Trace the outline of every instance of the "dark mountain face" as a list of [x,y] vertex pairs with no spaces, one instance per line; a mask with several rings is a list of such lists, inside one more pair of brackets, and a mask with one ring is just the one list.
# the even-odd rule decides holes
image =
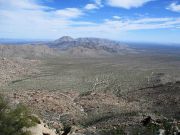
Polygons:
[[82,54],[85,49],[87,53],[87,49],[92,52],[92,51],[96,51],[96,53],[117,54],[126,53],[132,51],[128,46],[120,43],[119,42],[106,39],[96,38],[82,38],[72,39],[74,38],[67,36],[65,36],[58,39],[53,42],[49,43],[49,46],[52,48],[56,48],[63,51],[67,51],[71,49],[75,50],[81,48],[81,50]]
[[69,42],[74,41],[74,39],[72,37],[68,36],[64,36],[54,41],[56,43]]
[[89,47],[91,48],[93,46],[104,46],[121,45],[119,42],[114,41],[105,39],[95,38],[82,38],[72,39],[74,38],[67,36],[63,36],[65,37],[62,37],[58,39],[51,43],[51,46],[58,48],[63,48],[63,46],[66,47],[64,46],[68,47],[79,46]]

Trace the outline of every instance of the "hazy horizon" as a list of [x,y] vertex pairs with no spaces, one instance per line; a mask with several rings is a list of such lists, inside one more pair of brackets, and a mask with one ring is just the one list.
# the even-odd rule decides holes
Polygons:
[[[24,43],[39,42],[51,42],[56,40],[60,38],[61,38],[60,36],[59,38],[53,39],[37,39],[33,38],[35,39],[26,38],[22,39],[24,38],[0,38],[0,43]],[[129,45],[148,45],[146,44],[151,45],[163,45],[168,46],[166,45],[179,46],[180,44],[180,43],[166,42],[156,42],[150,41],[152,42],[148,41],[125,41],[113,39],[108,38],[98,38],[100,39],[105,39],[119,42],[128,44]],[[75,39],[82,38],[97,38],[99,37],[76,37],[78,38],[71,37]],[[63,37],[65,36],[61,36]]]

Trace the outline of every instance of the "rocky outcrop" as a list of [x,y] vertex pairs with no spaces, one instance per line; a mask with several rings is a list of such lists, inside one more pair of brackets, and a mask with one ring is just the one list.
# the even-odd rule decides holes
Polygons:
[[57,135],[55,129],[52,129],[48,128],[48,126],[42,122],[41,123],[36,125],[36,126],[26,129],[23,130],[28,131],[33,135]]
[[[145,118],[141,121],[141,122],[144,127],[149,129],[149,132],[152,132],[157,134],[158,135],[178,135],[180,134],[180,130],[179,125],[180,127],[180,121],[178,121],[174,119],[173,120],[165,118],[157,119],[153,119],[149,116]],[[148,133],[148,129],[147,131],[145,130],[146,133]]]

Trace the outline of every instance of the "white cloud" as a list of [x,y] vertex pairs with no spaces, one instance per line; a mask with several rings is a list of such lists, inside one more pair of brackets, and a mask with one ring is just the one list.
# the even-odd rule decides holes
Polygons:
[[[107,19],[101,22],[102,23],[83,21],[82,19],[78,20],[79,17],[83,17],[85,11],[83,9],[73,8],[68,8],[57,10],[53,9],[50,7],[46,7],[38,3],[33,0],[22,0],[18,5],[19,0],[0,0],[0,37],[9,38],[48,38],[46,39],[52,38],[54,39],[64,35],[69,35],[74,37],[87,36],[93,36],[106,38],[119,39],[120,35],[128,31],[140,30],[159,29],[165,29],[172,28],[177,29],[180,25],[180,18],[176,17],[168,18],[148,18],[142,17],[139,19],[129,19],[116,16],[108,17],[112,19]],[[32,6],[26,6],[30,4]],[[19,4],[22,2],[23,4]]]
[[167,6],[167,9],[175,12],[180,12],[180,3],[178,6],[178,4],[174,2],[175,3],[171,3],[169,6],[168,8]]
[[95,4],[87,4],[85,7],[85,9],[89,10],[98,9],[99,7]]
[[100,0],[94,0],[97,5],[100,6],[102,5],[102,1]]
[[61,17],[70,18],[75,18],[79,17],[84,14],[83,11],[77,8],[65,8],[67,9],[57,10],[55,12],[56,14]]
[[6,8],[6,9],[8,8],[13,10],[14,9],[18,9],[31,10],[35,10],[42,9],[47,10],[54,9],[46,6],[43,6],[38,4],[33,0],[18,0],[20,1],[16,0],[0,0],[0,9]]
[[94,0],[94,3],[87,4],[84,8],[84,9],[89,10],[99,9],[99,8],[103,7],[102,2],[101,0]]
[[172,20],[172,18],[144,18],[137,20],[134,22],[139,23],[154,23],[167,22]]
[[[44,6],[38,3],[37,4],[37,0],[0,0],[0,28],[1,34],[0,32],[0,37],[17,38],[51,38],[56,35],[58,36],[60,33],[65,34],[67,29],[70,25],[77,24],[72,21],[72,19],[77,18],[83,15],[83,11],[77,8],[69,8],[58,10],[52,9],[54,8]],[[81,22],[81,25],[86,25],[85,22]]]
[[140,7],[141,6],[148,2],[152,1],[154,0],[107,0],[107,4],[113,7],[118,7],[127,9]]
[[98,24],[98,23],[91,25],[77,27],[73,28],[73,32],[71,33],[76,33],[78,30],[78,33],[84,33],[81,35],[77,35],[80,36],[93,36],[102,37],[106,38],[119,39],[122,34],[130,31],[143,30],[150,30],[165,29],[174,28],[176,29],[180,24],[180,18],[149,18],[133,19],[129,20],[123,19],[121,17],[121,20],[107,19],[103,22]]
[[113,16],[114,19],[121,19],[121,17],[117,16]]

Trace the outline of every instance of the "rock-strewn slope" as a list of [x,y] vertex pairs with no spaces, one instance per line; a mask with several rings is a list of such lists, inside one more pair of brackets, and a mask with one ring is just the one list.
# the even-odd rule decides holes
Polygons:
[[0,45],[0,57],[15,57],[28,58],[33,59],[37,58],[57,56],[58,54],[58,52],[56,50],[45,45],[41,45],[37,44],[33,45],[23,44],[25,45]]
[[0,58],[0,85],[5,84],[11,81],[16,80],[24,76],[26,76],[30,75],[34,73],[38,73],[39,71],[33,67],[37,66],[36,65],[40,63],[40,61],[36,60],[20,59],[22,58],[14,59]]
[[[44,91],[36,90],[27,90],[22,93],[22,91],[13,91],[9,92],[9,91],[5,93],[12,102],[16,104],[18,103],[22,103],[26,105],[32,109],[34,113],[38,114],[48,123],[54,128],[58,129],[63,130],[61,124],[62,122],[64,126],[73,126],[82,125],[85,127],[92,129],[93,127],[104,128],[110,126],[112,126],[112,122],[115,124],[120,126],[122,123],[126,124],[130,121],[134,121],[136,123],[141,119],[134,116],[133,113],[138,111],[138,103],[128,102],[121,98],[118,98],[114,95],[110,93],[99,93],[93,92],[86,95],[82,95],[76,92],[70,91],[71,92],[50,91],[42,90]],[[80,129],[81,131],[85,129]],[[126,118],[129,117],[129,120]]]

